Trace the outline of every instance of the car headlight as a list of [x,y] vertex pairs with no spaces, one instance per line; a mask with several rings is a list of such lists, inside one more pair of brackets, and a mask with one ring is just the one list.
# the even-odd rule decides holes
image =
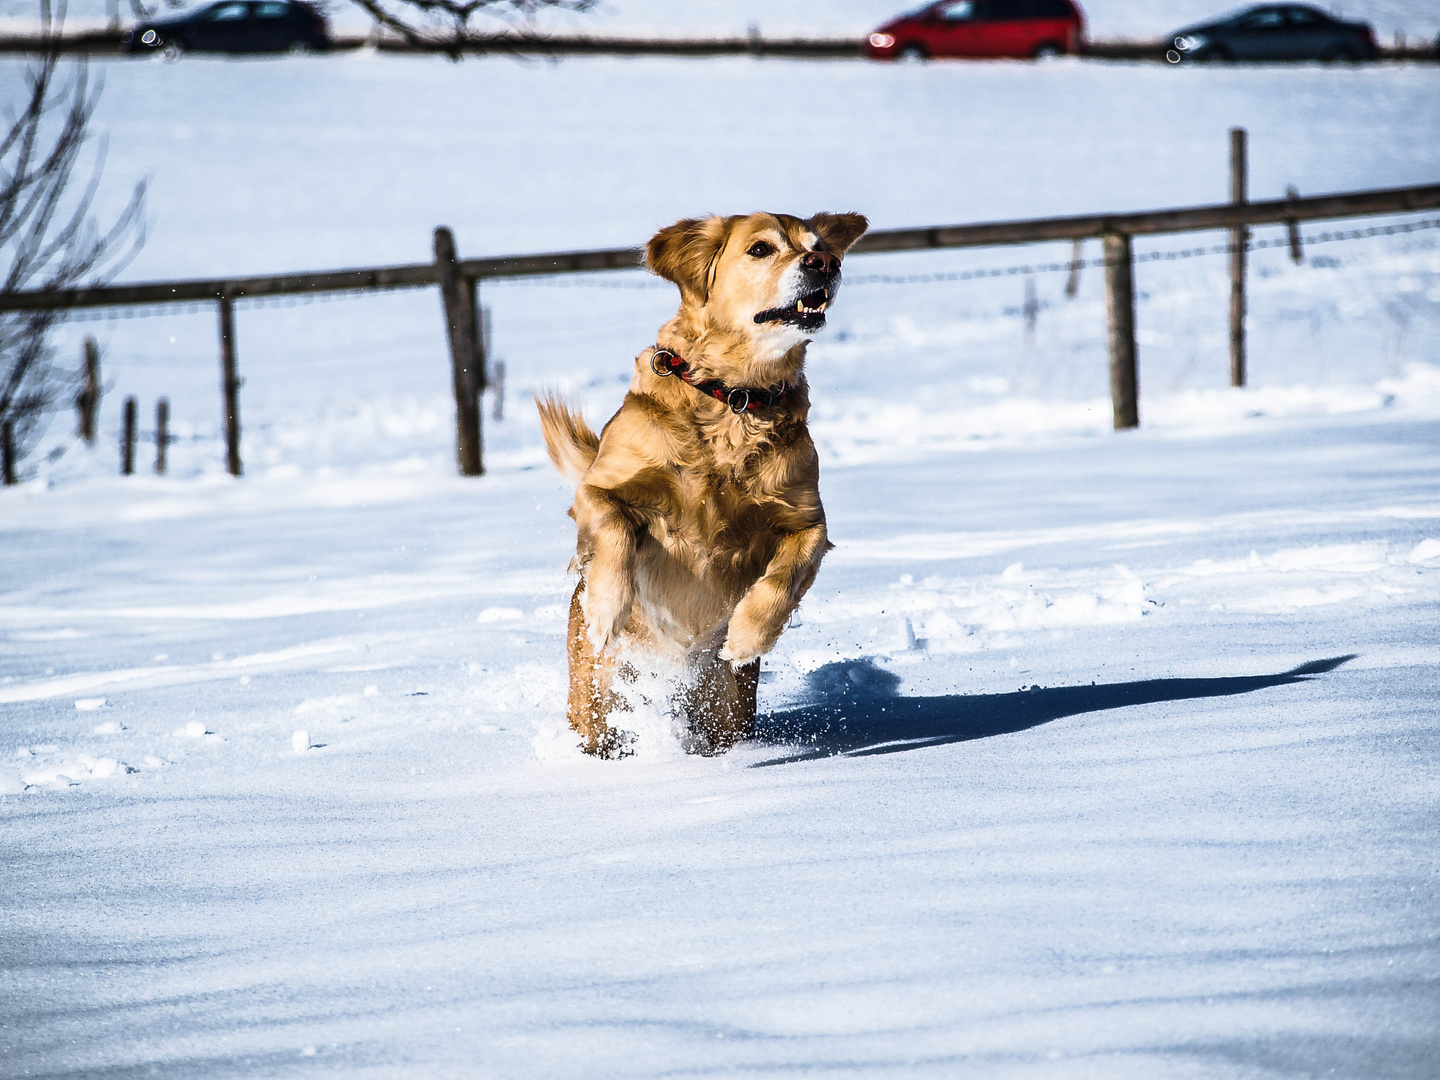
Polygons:
[[869,38],[869,42],[872,47],[879,49],[891,48],[895,43],[896,38],[892,35],[884,33],[872,33]]
[[159,36],[157,32],[151,28],[142,33],[140,40],[144,44],[153,46],[158,42]]
[[1175,38],[1175,44],[1176,48],[1183,52],[1196,50],[1206,44],[1208,40],[1204,35],[1197,34],[1179,36]]

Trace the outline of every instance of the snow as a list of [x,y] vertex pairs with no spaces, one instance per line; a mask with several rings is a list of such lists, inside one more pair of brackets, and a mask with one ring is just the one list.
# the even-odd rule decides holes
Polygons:
[[[1110,431],[1100,280],[1092,268],[1067,300],[1063,273],[1033,273],[1038,321],[1026,330],[1019,279],[876,281],[1066,260],[1069,246],[859,258],[809,366],[834,553],[764,670],[759,737],[722,758],[696,759],[657,710],[637,713],[637,757],[604,763],[581,756],[564,722],[569,491],[544,461],[528,392],[558,384],[602,421],[675,297],[640,275],[483,287],[510,382],[504,422],[487,422],[487,477],[455,477],[438,303],[431,290],[238,313],[246,478],[222,474],[213,312],[72,324],[61,348],[100,334],[108,389],[96,448],[73,447],[63,416],[47,438],[66,452],[0,498],[0,1052],[4,1075],[668,1076],[682,1073],[1038,1077],[1422,1076],[1433,1072],[1437,1043],[1437,604],[1440,596],[1440,254],[1435,231],[1311,245],[1301,267],[1276,248],[1252,256],[1251,388],[1226,387],[1223,257],[1140,265],[1141,429]],[[111,135],[108,177],[152,176],[153,234],[130,279],[424,260],[433,225],[452,224],[465,255],[636,243],[667,219],[709,210],[859,208],[882,226],[1168,205],[1223,197],[1226,127],[1251,128],[1255,196],[1434,181],[1440,72],[1424,67],[1210,71],[1070,63],[899,67],[761,62],[442,63],[358,56],[295,63],[109,64],[99,122]],[[120,400],[172,396],[172,475],[114,476]]]

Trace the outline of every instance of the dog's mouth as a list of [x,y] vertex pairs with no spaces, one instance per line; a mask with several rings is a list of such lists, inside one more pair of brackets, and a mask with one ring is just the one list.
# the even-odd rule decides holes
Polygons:
[[775,323],[798,326],[803,329],[818,329],[825,324],[825,313],[831,299],[831,291],[827,288],[821,288],[800,296],[792,306],[772,308],[756,314],[753,319],[756,324]]

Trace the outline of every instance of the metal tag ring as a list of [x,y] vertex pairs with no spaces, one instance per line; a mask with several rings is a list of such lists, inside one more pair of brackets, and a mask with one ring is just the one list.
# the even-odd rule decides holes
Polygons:
[[662,358],[673,358],[674,354],[664,349],[656,349],[652,354],[650,365],[654,374],[660,377],[667,377],[675,374],[668,363],[662,363]]
[[750,390],[744,388],[732,388],[726,396],[726,403],[736,415],[745,412],[749,407],[751,400]]

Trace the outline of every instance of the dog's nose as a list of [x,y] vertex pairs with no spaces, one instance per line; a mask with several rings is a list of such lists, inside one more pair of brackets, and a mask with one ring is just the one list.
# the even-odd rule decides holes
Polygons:
[[828,275],[834,275],[840,271],[841,260],[836,256],[827,252],[812,251],[805,254],[801,261],[802,266],[808,270]]

